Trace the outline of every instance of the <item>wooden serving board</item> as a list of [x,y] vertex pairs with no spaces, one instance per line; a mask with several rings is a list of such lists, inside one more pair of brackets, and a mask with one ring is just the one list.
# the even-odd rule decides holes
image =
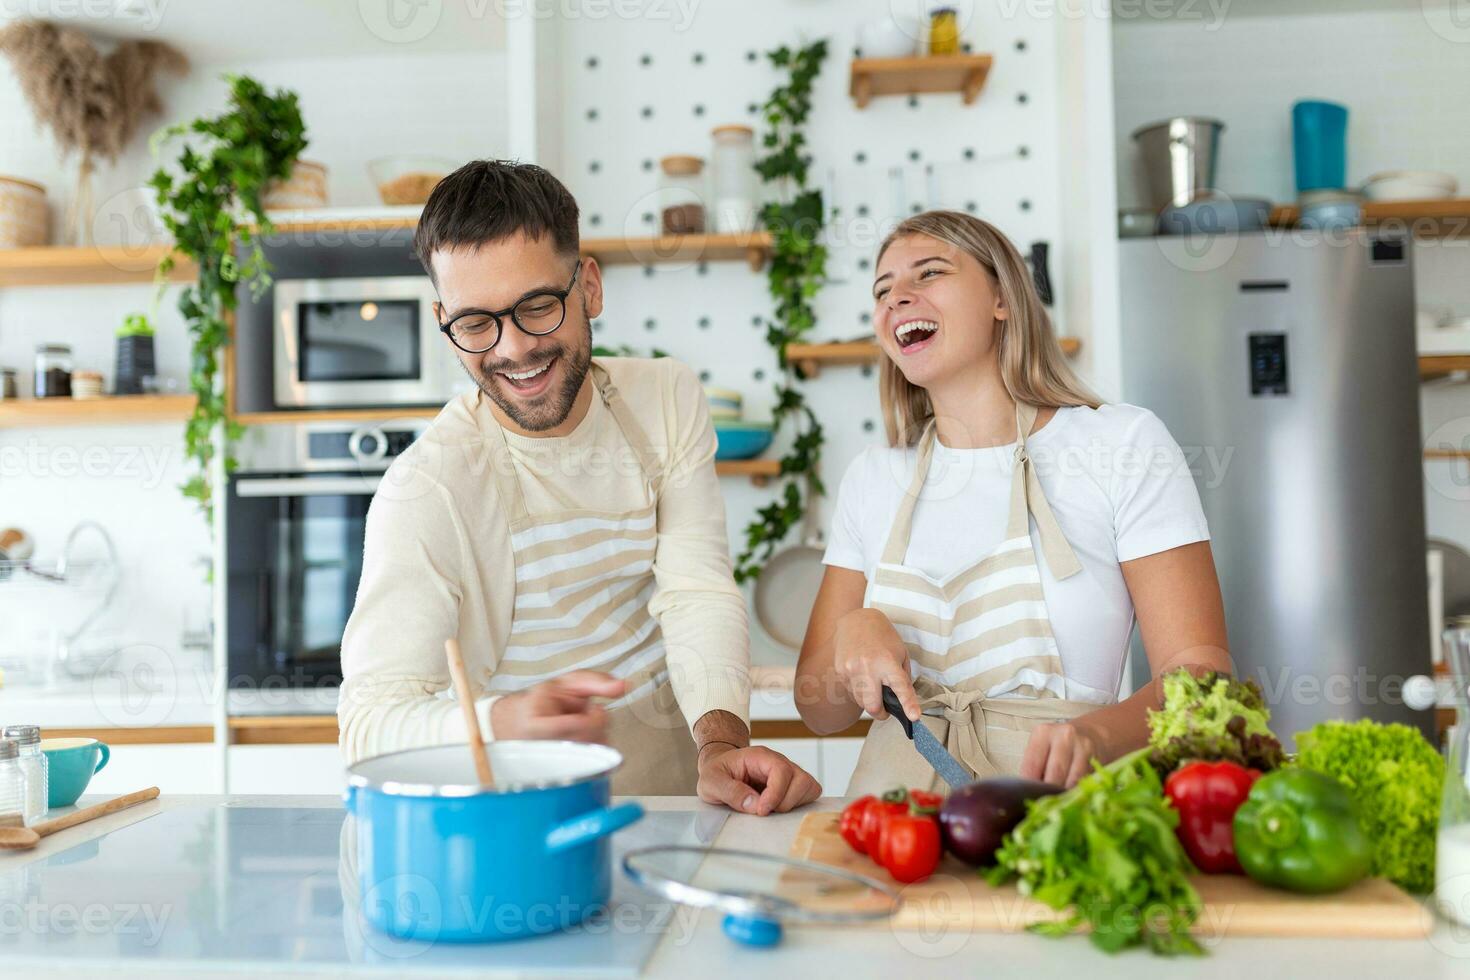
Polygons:
[[[1197,875],[1193,882],[1204,903],[1193,932],[1204,940],[1227,936],[1385,938],[1423,938],[1432,929],[1432,916],[1424,905],[1385,879],[1369,879],[1335,895],[1309,896],[1271,889],[1237,875]],[[991,888],[976,871],[948,855],[931,878],[912,885],[898,885],[871,859],[852,850],[838,834],[838,812],[806,814],[793,842],[790,856],[841,868],[900,888],[904,903],[894,917],[867,922],[865,927],[936,933],[946,928],[977,932],[1019,932],[1035,922],[1058,919],[1059,913],[1019,894],[1014,884]],[[786,873],[778,884],[778,894],[806,906],[819,908],[886,907],[888,902],[881,894],[859,886],[833,888],[798,873]]]

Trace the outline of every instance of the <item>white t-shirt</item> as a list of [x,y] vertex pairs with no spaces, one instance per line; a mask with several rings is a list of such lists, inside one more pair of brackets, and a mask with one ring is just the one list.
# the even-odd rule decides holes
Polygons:
[[[1053,577],[1040,550],[1036,522],[1029,524],[1048,612],[1064,666],[1069,698],[1105,704],[1116,699],[1134,620],[1134,610],[1119,563],[1210,538],[1206,520],[1184,455],[1161,421],[1148,410],[1122,403],[1095,408],[1063,408],[1027,441],[1040,483],[1059,525],[1079,560],[1083,571],[1061,582]],[[911,537],[903,563],[941,580],[976,563],[1002,542],[1007,518],[1015,444],[978,449],[952,450],[936,442],[930,468],[914,514]],[[913,479],[918,447],[899,449],[874,446],[861,453],[848,468],[841,483],[825,563],[860,571],[871,581],[903,495]]]

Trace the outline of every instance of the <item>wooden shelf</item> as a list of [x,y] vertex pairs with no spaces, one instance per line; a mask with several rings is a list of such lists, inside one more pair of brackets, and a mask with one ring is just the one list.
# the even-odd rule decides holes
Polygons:
[[865,108],[874,96],[893,96],[926,93],[960,93],[965,106],[974,103],[985,82],[993,61],[991,55],[955,55],[878,59],[855,59],[850,65],[850,94],[859,109]]
[[[153,282],[157,265],[172,249],[168,246],[151,246],[144,248],[100,247],[41,247],[14,249],[0,249],[0,287],[70,286],[144,283]],[[192,262],[180,260],[170,274],[169,282],[191,281],[197,273]]]
[[745,260],[753,271],[759,271],[768,260],[772,245],[771,236],[766,232],[751,233],[617,238],[584,238],[581,242],[582,253],[596,258],[600,265],[630,264],[649,265],[665,263],[686,263]]
[[[158,263],[172,250],[167,245],[138,248],[108,247],[44,247],[0,250],[0,288],[152,283]],[[756,272],[767,262],[772,246],[770,233],[754,232],[742,234],[729,234],[582,239],[582,253],[595,257],[601,265],[744,261]],[[281,236],[339,235],[413,229],[417,215],[395,217],[326,218],[303,221],[285,220],[276,225],[268,241]],[[197,271],[192,262],[180,260],[168,277],[169,282],[193,281]]]
[[1422,380],[1432,380],[1443,377],[1456,372],[1470,372],[1470,355],[1425,355],[1418,358],[1420,376]]
[[[787,357],[807,379],[816,376],[824,366],[850,366],[876,363],[883,354],[875,342],[867,341],[818,344],[792,344],[787,347]],[[1062,337],[1057,339],[1063,352],[1068,357],[1074,356],[1080,349],[1082,341],[1074,337]]]
[[78,400],[67,398],[39,399],[20,399],[0,401],[0,428],[106,425],[182,422],[192,414],[195,401],[193,394],[183,395],[153,395],[117,396]]
[[765,486],[769,480],[780,475],[780,461],[776,459],[752,459],[748,460],[737,460],[717,461],[715,465],[717,474],[721,476],[748,476],[756,487]]
[[[1453,238],[1470,236],[1470,198],[1452,198],[1405,201],[1364,201],[1362,208],[1362,223],[1366,226],[1380,227],[1397,225],[1421,238]],[[1292,227],[1297,225],[1300,216],[1298,207],[1292,204],[1274,206],[1269,219],[1271,225],[1278,227]]]
[[384,422],[399,419],[432,419],[442,411],[442,406],[426,407],[372,408],[276,411],[245,413],[237,413],[232,417],[235,422],[244,425],[288,424],[306,422]]

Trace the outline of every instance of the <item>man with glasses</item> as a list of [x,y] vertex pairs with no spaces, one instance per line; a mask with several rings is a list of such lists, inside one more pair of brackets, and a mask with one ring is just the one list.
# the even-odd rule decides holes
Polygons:
[[578,207],[566,188],[542,167],[476,160],[438,184],[420,216],[414,246],[437,290],[439,326],[478,391],[453,400],[387,474],[368,515],[361,584],[342,644],[341,745],[349,762],[387,751],[464,740],[464,714],[452,701],[443,641],[458,637],[476,695],[475,711],[484,737],[607,741],[626,758],[613,780],[615,793],[699,796],[759,815],[788,810],[814,799],[821,789],[812,777],[776,751],[749,747],[748,627],[744,599],[733,581],[722,499],[713,465],[715,441],[702,388],[691,369],[671,359],[592,359],[591,322],[603,308],[601,272],[595,260],[579,255]]

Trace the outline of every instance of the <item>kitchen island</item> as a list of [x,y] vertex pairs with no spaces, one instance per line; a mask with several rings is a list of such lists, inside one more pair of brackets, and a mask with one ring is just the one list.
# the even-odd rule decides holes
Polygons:
[[[7,976],[44,977],[226,977],[252,973],[281,977],[355,974],[420,977],[506,974],[487,960],[504,961],[509,945],[454,947],[452,962],[371,935],[341,963],[307,941],[272,942],[271,922],[289,923],[294,931],[305,918],[335,915],[339,923],[357,897],[334,852],[305,863],[275,836],[239,832],[259,821],[300,817],[302,828],[339,834],[341,801],[327,796],[167,796],[43,840],[34,851],[0,854],[0,958]],[[1056,941],[1032,935],[971,934],[959,927],[927,934],[892,931],[886,928],[833,929],[790,928],[782,945],[768,950],[738,947],[725,936],[715,913],[683,909],[641,922],[656,934],[641,974],[650,977],[895,976],[926,968],[957,976],[1018,977],[1080,976],[1269,978],[1325,975],[1335,979],[1396,977],[1464,977],[1470,969],[1470,932],[1439,923],[1428,940],[1279,940],[1201,937],[1210,954],[1200,959],[1164,960],[1139,950],[1108,958],[1079,936]],[[63,898],[62,879],[83,880],[109,834],[149,822],[196,821],[208,817],[216,831],[211,841],[179,839],[179,868],[162,863],[136,883],[135,909],[125,907],[126,889],[109,888],[102,877],[84,901]],[[681,817],[720,847],[786,854],[804,812],[761,818],[725,813],[687,798],[646,798],[640,801],[653,816]],[[166,941],[170,928],[229,944],[231,929],[252,933],[241,956],[204,960],[180,954],[178,942]],[[210,866],[206,886],[174,884],[188,897],[176,909],[148,903],[161,881],[178,877],[186,864]],[[550,937],[513,944],[547,975],[595,975],[626,970],[555,966]],[[116,938],[117,957],[95,957],[97,935],[126,920],[131,939]],[[217,814],[242,818],[222,844]],[[844,801],[826,797],[806,809],[836,810]],[[254,876],[252,897],[231,875]],[[275,890],[261,890],[261,873],[271,876]],[[91,954],[76,936],[92,931]],[[231,910],[222,921],[212,920],[225,905]]]

